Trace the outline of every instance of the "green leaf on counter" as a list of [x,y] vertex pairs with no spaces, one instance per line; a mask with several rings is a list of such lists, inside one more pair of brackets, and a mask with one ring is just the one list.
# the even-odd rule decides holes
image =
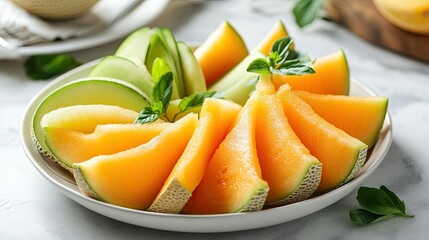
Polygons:
[[66,72],[80,65],[74,58],[73,56],[65,54],[53,54],[49,55],[39,55],[33,56],[26,60],[24,64],[26,71],[27,76],[34,80],[45,80]]
[[323,7],[325,0],[297,0],[294,6],[292,11],[294,15],[296,23],[297,23],[300,28],[303,28],[313,22],[319,15],[319,14]]
[[352,221],[362,225],[370,224],[371,223],[392,218],[397,216],[410,217],[414,217],[414,215],[407,215],[406,210],[405,202],[400,199],[397,195],[384,186],[381,186],[379,189],[375,188],[364,187],[360,187],[358,191],[357,199],[359,203],[364,209],[350,209],[349,215]]

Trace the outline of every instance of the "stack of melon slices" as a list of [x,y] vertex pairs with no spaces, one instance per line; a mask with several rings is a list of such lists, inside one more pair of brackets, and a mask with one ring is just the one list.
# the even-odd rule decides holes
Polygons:
[[[256,74],[244,71],[252,60],[265,55],[274,41],[288,34],[282,23],[278,22],[253,52],[249,55],[242,39],[229,23],[223,23],[194,54],[184,53],[187,47],[171,52],[167,48],[174,48],[173,39],[165,29],[137,31],[118,48],[119,55],[106,58],[92,70],[90,78],[81,79],[60,87],[46,98],[39,106],[33,119],[32,134],[38,149],[48,158],[57,162],[73,174],[82,194],[116,205],[136,209],[167,213],[207,214],[258,211],[264,207],[275,207],[307,199],[317,192],[322,193],[338,187],[354,178],[365,162],[367,150],[375,144],[387,111],[387,97],[357,97],[347,96],[349,89],[348,68],[344,53],[340,51],[317,59],[313,66],[316,74],[301,76],[264,75],[260,77],[255,89],[250,83]],[[170,64],[176,64],[174,89],[178,98],[206,89],[224,91],[224,99],[207,98],[198,110],[184,114],[174,122],[134,123],[139,111],[148,105],[148,90],[151,79],[141,79],[150,76],[145,60],[158,57],[157,53],[170,58]],[[126,45],[136,46],[143,38],[148,52],[131,51]],[[199,73],[197,83],[189,83],[193,72]],[[178,106],[173,99],[171,106]],[[228,59],[227,63],[218,59]]]

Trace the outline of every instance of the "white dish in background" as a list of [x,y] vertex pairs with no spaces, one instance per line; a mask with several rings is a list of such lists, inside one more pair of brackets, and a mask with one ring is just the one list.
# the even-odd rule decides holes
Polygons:
[[[90,198],[81,194],[70,173],[51,161],[45,159],[38,151],[30,136],[30,130],[33,116],[37,107],[46,96],[58,87],[76,79],[87,76],[89,69],[99,61],[97,60],[81,66],[57,78],[38,93],[30,102],[25,111],[21,125],[21,140],[25,151],[30,161],[41,174],[60,191],[70,198],[83,206],[107,217],[135,225],[164,230],[186,232],[222,232],[235,231],[259,228],[283,223],[309,215],[334,203],[349,194],[374,172],[385,156],[390,146],[392,139],[392,129],[390,116],[387,114],[378,140],[368,156],[367,161],[357,177],[350,182],[336,189],[324,194],[299,202],[284,206],[262,210],[258,212],[226,214],[202,215],[188,215],[156,213],[131,209],[113,205]],[[351,95],[368,96],[375,96],[374,92],[356,79],[351,80]]]
[[145,0],[128,13],[123,16],[114,22],[108,27],[95,32],[91,34],[69,39],[62,41],[57,41],[26,46],[19,47],[13,52],[21,56],[27,56],[41,54],[61,53],[79,50],[101,45],[116,40],[129,34],[134,30],[147,24],[158,16],[171,0]]

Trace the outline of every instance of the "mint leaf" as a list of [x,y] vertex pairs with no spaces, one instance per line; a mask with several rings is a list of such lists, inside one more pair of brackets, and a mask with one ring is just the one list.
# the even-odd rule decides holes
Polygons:
[[297,23],[300,28],[302,28],[308,25],[314,21],[318,16],[322,8],[325,1],[326,0],[297,0],[294,7],[292,11],[294,15],[296,23]]
[[383,191],[376,188],[361,187],[358,191],[357,199],[360,205],[367,210],[373,213],[383,215],[393,215],[402,213],[401,209],[398,209],[387,194]]
[[202,92],[197,92],[193,94],[182,99],[178,105],[180,112],[184,112],[192,108],[194,108],[202,105],[203,104],[205,99],[208,98],[215,96],[215,95],[219,93],[215,91],[206,91]]
[[266,59],[260,58],[256,59],[248,66],[247,71],[252,72],[258,73],[262,75],[273,73],[284,75],[300,75],[311,74],[315,73],[314,69],[310,67],[313,62],[308,56],[299,53],[290,48],[292,45],[293,41],[290,37],[286,37],[276,41],[273,45],[269,54]]
[[258,58],[260,59],[255,59],[255,60],[251,62],[247,69],[248,72],[253,72],[261,74],[266,74],[270,73],[270,69],[269,62],[266,60],[262,58]]
[[152,68],[152,73],[151,71],[153,81],[155,85],[158,82],[164,74],[170,71],[171,71],[171,69],[167,62],[164,59],[160,58],[156,58],[153,63]]
[[389,219],[395,217],[395,215],[381,215],[375,214],[364,209],[351,209],[349,212],[349,216],[352,221],[358,224],[362,225],[366,225],[380,221]]
[[158,119],[160,114],[159,112],[155,112],[151,107],[145,107],[139,114],[137,118],[134,123],[138,123],[142,124],[154,122]]
[[406,207],[404,201],[400,200],[398,196],[392,192],[386,187],[383,184],[380,188],[390,199],[393,203],[401,212],[405,213],[406,209]]
[[375,222],[392,218],[397,216],[410,217],[414,217],[414,215],[408,215],[405,211],[406,207],[404,202],[395,194],[386,187],[382,185],[379,189],[375,188],[365,187],[360,187],[358,191],[357,199],[359,203],[364,209],[354,209],[350,210],[349,215],[352,221],[364,225],[369,224]]
[[64,54],[52,54],[50,55],[39,55],[33,56],[26,60],[24,64],[26,71],[27,76],[34,80],[45,80],[55,76],[66,72],[80,65],[74,58],[73,56]]
[[152,76],[154,83],[151,92],[150,106],[143,109],[139,114],[135,122],[145,124],[143,123],[153,122],[160,118],[166,119],[166,112],[170,102],[172,94],[173,86],[173,73],[168,65],[164,60],[160,58],[156,58],[153,65],[152,72]]

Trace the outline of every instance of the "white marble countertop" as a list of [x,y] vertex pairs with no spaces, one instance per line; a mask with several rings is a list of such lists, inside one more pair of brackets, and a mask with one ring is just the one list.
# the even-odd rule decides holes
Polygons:
[[[429,193],[426,182],[429,186],[429,158],[426,152],[429,146],[429,64],[423,63],[399,56],[371,45],[335,24],[321,21],[302,31],[294,24],[289,12],[279,9],[266,13],[255,12],[249,8],[248,1],[196,1],[174,0],[167,8],[150,26],[169,26],[174,32],[178,40],[193,41],[202,41],[223,20],[229,20],[241,34],[251,49],[257,43],[277,19],[281,19],[285,22],[290,33],[296,40],[297,48],[304,50],[314,57],[330,53],[342,47],[347,55],[352,75],[369,86],[381,95],[389,97],[389,109],[393,122],[393,143],[385,159],[374,173],[363,185],[375,187],[386,185],[406,201],[409,213],[415,214],[415,218],[397,218],[362,227],[354,224],[349,220],[348,213],[349,208],[357,208],[356,191],[326,209],[300,219],[271,227],[239,232],[215,234],[198,234],[167,232],[134,226],[104,217],[79,205],[59,192],[36,171],[25,155],[21,145],[19,136],[20,120],[27,103],[48,81],[32,81],[25,76],[22,61],[0,61],[0,154],[1,158],[0,177],[0,239],[201,239],[387,239],[427,239],[429,232]],[[112,53],[121,42],[117,41],[106,45],[73,53],[80,61],[86,62]]]

